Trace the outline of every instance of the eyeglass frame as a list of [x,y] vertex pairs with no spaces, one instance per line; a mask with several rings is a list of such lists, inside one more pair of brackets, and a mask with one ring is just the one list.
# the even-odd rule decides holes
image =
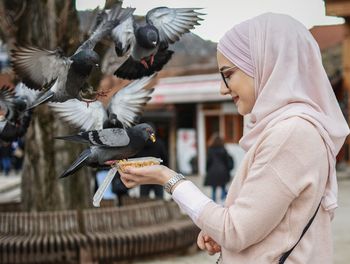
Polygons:
[[230,89],[229,88],[228,81],[226,79],[230,77],[231,75],[229,77],[225,77],[224,73],[230,70],[237,69],[239,68],[236,66],[231,66],[233,67],[226,68],[223,70],[221,70],[219,71],[221,75],[222,79],[225,84],[226,88]]

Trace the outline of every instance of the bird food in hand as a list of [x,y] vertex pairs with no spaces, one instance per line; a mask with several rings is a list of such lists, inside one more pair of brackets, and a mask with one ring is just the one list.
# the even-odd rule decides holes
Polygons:
[[157,165],[161,163],[162,161],[161,159],[152,157],[143,157],[141,158],[130,158],[132,159],[121,160],[117,161],[117,164],[118,168],[121,172],[125,172],[125,168],[130,166],[133,167],[142,167],[146,166]]

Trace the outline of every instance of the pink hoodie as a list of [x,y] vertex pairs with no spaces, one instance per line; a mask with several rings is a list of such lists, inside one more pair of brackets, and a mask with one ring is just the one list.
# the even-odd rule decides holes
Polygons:
[[234,27],[225,34],[218,44],[218,50],[233,63],[255,79],[255,90],[256,102],[248,119],[247,128],[240,144],[245,150],[249,150],[265,128],[270,127],[282,120],[294,116],[300,116],[312,123],[318,130],[326,144],[329,157],[329,177],[322,204],[325,209],[331,212],[337,207],[337,187],[335,167],[335,158],[350,131],[341,111],[323,66],[319,47],[309,31],[299,22],[289,16],[280,14],[266,13],[244,22]]

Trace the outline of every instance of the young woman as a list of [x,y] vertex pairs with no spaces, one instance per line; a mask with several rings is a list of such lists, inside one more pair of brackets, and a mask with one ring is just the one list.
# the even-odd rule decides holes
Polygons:
[[297,263],[301,264],[310,263],[327,264],[332,263],[332,245],[331,222],[334,210],[337,206],[337,188],[335,166],[335,158],[349,132],[348,126],[342,114],[322,64],[319,48],[309,31],[300,23],[287,15],[267,13],[246,21],[235,26],[226,33],[218,43],[217,61],[222,78],[221,94],[231,96],[241,115],[247,115],[246,131],[239,143],[247,152],[230,187],[224,208],[217,204],[204,195],[193,183],[184,179],[175,172],[164,166],[153,166],[141,168],[130,168],[121,178],[128,187],[148,183],[160,184],[171,190],[172,197],[202,230],[198,237],[198,246],[211,254],[221,252],[221,263]]

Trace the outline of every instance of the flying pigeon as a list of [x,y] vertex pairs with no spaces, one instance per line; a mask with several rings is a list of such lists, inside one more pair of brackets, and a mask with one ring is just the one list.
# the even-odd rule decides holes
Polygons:
[[[149,125],[145,123],[142,123],[126,129],[118,128],[110,128],[96,131],[89,131],[82,133],[73,138],[75,136],[68,136],[66,140],[75,140],[79,142],[88,142],[92,145],[83,151],[76,160],[67,170],[63,172],[60,178],[66,177],[74,173],[84,166],[100,167],[104,167],[109,165],[111,161],[124,159],[133,156],[139,152],[149,140],[155,141],[154,129]],[[63,136],[61,139],[65,139]]]
[[119,3],[108,13],[107,18],[96,29],[86,41],[80,45],[73,55],[69,57],[65,57],[59,49],[52,51],[40,48],[28,46],[29,47],[20,47],[18,46],[11,51],[12,57],[12,64],[15,71],[22,79],[23,82],[29,87],[36,90],[45,90],[42,94],[31,107],[32,108],[47,101],[60,102],[75,98],[79,100],[89,102],[95,100],[99,94],[87,83],[87,79],[94,68],[98,66],[100,59],[98,54],[93,50],[96,44],[104,37],[109,34],[113,28],[133,14],[134,8],[121,8],[121,3]]
[[38,93],[26,87],[23,83],[19,83],[15,88],[15,90],[5,87],[0,88],[0,110],[2,114],[0,120],[0,139],[7,141],[12,141],[19,137],[22,137],[26,132],[31,120],[31,111],[25,111],[34,101]]
[[144,106],[151,98],[154,88],[150,89],[146,89],[156,74],[131,82],[113,95],[106,109],[100,101],[91,102],[88,107],[84,103],[74,99],[61,103],[50,103],[49,105],[55,113],[70,124],[80,129],[80,131],[99,130],[105,128],[126,128],[131,126],[138,122]]
[[129,54],[127,60],[113,73],[118,77],[125,79],[136,79],[150,75],[161,70],[165,64],[169,61],[174,51],[168,49],[169,45],[178,41],[183,34],[193,29],[195,25],[199,25],[199,21],[204,20],[198,16],[205,14],[197,12],[198,8],[177,8],[160,7],[149,10],[145,18],[139,21],[131,15],[111,31],[111,36],[115,44],[115,48],[116,54],[120,57]]

